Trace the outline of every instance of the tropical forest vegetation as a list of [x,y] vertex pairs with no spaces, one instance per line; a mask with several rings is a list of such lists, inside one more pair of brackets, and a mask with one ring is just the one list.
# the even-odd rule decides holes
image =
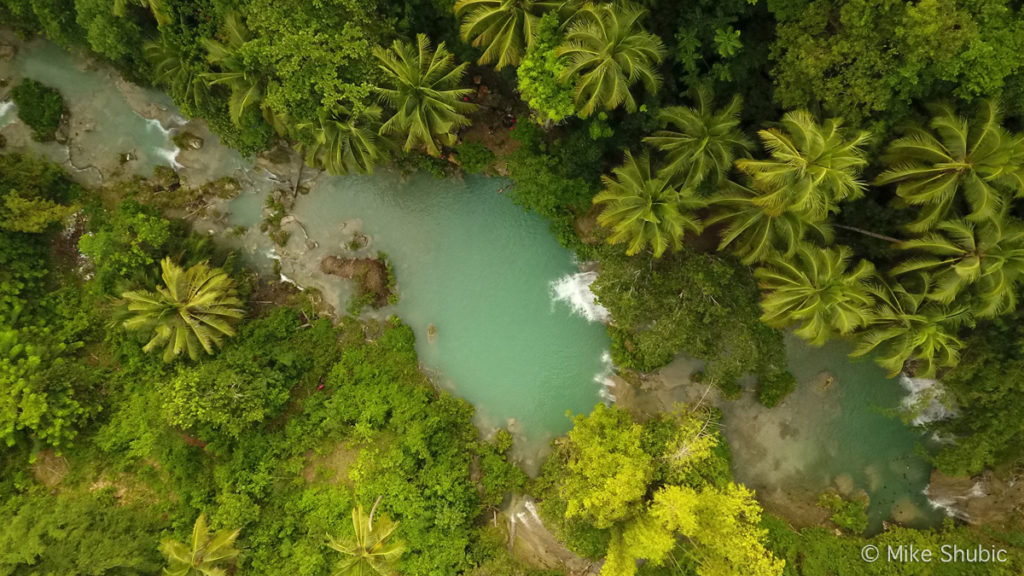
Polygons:
[[[589,288],[606,312],[611,361],[623,382],[637,387],[682,354],[702,363],[693,378],[731,400],[751,390],[766,410],[782,411],[799,384],[787,363],[787,333],[816,348],[837,342],[896,376],[939,380],[947,416],[924,424],[936,443],[920,450],[943,476],[994,479],[1009,487],[996,523],[959,516],[927,528],[891,522],[870,531],[865,501],[829,492],[811,499],[825,520],[802,524],[762,505],[756,492],[736,481],[720,409],[705,402],[640,413],[609,401],[574,415],[533,471],[515,456],[513,430],[480,431],[470,402],[442,388],[420,362],[413,330],[398,315],[360,309],[325,311],[318,294],[262,274],[235,249],[193,229],[187,188],[162,186],[159,175],[86,182],[72,160],[0,147],[0,575],[252,575],[691,576],[1019,575],[1024,572],[1024,494],[1012,491],[1024,465],[1024,8],[1013,0],[316,0],[0,0],[0,29],[30,42],[43,39],[112,68],[130,83],[167,93],[184,118],[203,122],[219,141],[249,158],[287,147],[311,169],[337,175],[424,171],[446,179],[479,172],[506,180],[502,194],[545,221],[558,241],[598,273]],[[0,72],[0,89],[41,147],[66,143],[71,102],[47,84],[26,78],[10,85]],[[1004,561],[980,565],[864,562],[862,548],[909,545],[1009,550]],[[551,564],[516,547],[513,505],[532,511],[567,562]]]

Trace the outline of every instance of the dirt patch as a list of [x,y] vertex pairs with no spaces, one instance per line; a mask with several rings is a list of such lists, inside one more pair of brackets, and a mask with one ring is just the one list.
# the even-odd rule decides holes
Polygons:
[[68,473],[68,461],[62,456],[57,456],[52,450],[45,450],[40,452],[32,466],[33,477],[38,481],[49,488],[57,486]]
[[376,309],[387,305],[391,291],[387,266],[385,262],[379,259],[369,258],[343,258],[336,256],[328,256],[321,261],[320,267],[322,272],[344,278],[357,280],[361,291],[360,296],[371,294],[373,298],[372,304]]
[[513,556],[525,565],[544,570],[560,570],[571,576],[581,576],[598,574],[600,567],[589,560],[578,556],[567,549],[543,523],[538,514],[533,501],[528,498],[516,498],[502,514],[508,518],[509,545]]
[[307,483],[322,482],[332,484],[341,483],[351,485],[351,481],[348,476],[348,469],[358,460],[359,450],[350,448],[343,444],[336,444],[330,452],[321,455],[313,451],[307,452],[305,456],[307,462],[302,471],[302,475]]

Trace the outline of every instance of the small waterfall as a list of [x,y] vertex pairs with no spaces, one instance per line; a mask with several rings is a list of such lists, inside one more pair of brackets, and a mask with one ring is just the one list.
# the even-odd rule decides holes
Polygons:
[[164,160],[172,169],[177,170],[184,167],[176,160],[181,151],[179,147],[173,144],[172,135],[173,128],[167,128],[158,120],[151,118],[146,118],[147,127],[158,131],[164,138],[166,142],[172,146],[171,148],[158,148],[153,151],[156,156]]
[[614,367],[610,352],[606,351],[602,353],[601,359],[603,366],[603,370],[594,377],[594,381],[601,385],[600,396],[603,401],[610,404],[615,402],[616,398],[614,394],[616,383],[613,377],[614,373]]
[[0,102],[0,129],[14,121],[14,115],[13,111],[15,107],[13,101],[5,100]]
[[945,405],[942,401],[945,392],[939,381],[927,378],[916,378],[901,374],[899,379],[900,383],[908,393],[901,403],[904,410],[915,415],[911,423],[916,426],[920,426],[945,419],[955,415],[955,411]]
[[591,322],[607,322],[610,317],[609,311],[597,302],[597,298],[590,289],[591,284],[597,279],[597,273],[592,271],[566,275],[551,283],[554,301],[563,302],[569,305],[573,312],[585,318]]
[[981,482],[975,482],[969,490],[961,495],[957,496],[945,496],[941,497],[931,495],[931,485],[925,488],[924,493],[933,509],[940,510],[948,516],[967,522],[971,520],[970,516],[962,506],[965,503],[973,499],[985,497],[987,495]]

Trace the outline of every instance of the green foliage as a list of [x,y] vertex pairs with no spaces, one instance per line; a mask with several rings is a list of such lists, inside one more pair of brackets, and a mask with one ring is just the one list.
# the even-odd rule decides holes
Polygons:
[[561,2],[554,0],[457,0],[454,5],[454,12],[462,21],[460,28],[460,35],[465,42],[471,42],[473,47],[484,48],[477,64],[494,63],[495,68],[499,70],[507,65],[518,65],[523,57],[534,44],[540,25],[540,16],[544,11],[560,8]]
[[559,58],[558,47],[563,40],[559,18],[555,12],[548,12],[540,19],[535,39],[526,52],[525,58],[517,69],[518,87],[522,98],[536,114],[539,121],[557,123],[570,116],[575,112],[573,97],[572,82],[562,79],[566,64]]
[[601,304],[610,310],[617,323],[610,330],[613,342],[612,354],[617,366],[649,371],[668,363],[678,354],[683,353],[705,361],[707,381],[728,387],[746,373],[769,373],[785,368],[785,354],[781,334],[759,322],[758,291],[747,268],[730,259],[685,250],[658,260],[648,256],[627,257],[617,253],[601,252],[601,273],[592,287]]
[[232,546],[240,533],[240,529],[224,529],[211,534],[205,514],[200,514],[195,522],[191,537],[187,544],[168,539],[160,542],[160,550],[167,559],[168,565],[164,570],[165,576],[214,576],[225,573],[224,565],[232,562],[242,552]]
[[[677,557],[686,558],[690,569],[702,576],[736,573],[742,568],[745,573],[765,576],[781,574],[783,564],[766,552],[761,543],[766,533],[757,527],[761,511],[749,491],[726,480],[721,484],[707,481],[723,463],[715,447],[721,442],[714,429],[715,415],[682,407],[670,414],[661,415],[642,425],[636,423],[625,411],[598,405],[589,417],[577,416],[566,443],[557,444],[539,482],[546,497],[542,508],[556,524],[566,527],[575,519],[597,529],[608,529],[609,536],[602,576],[630,576],[636,573],[636,560],[645,559],[655,567]],[[573,533],[563,530],[563,536],[570,536],[569,545],[574,546]]]
[[634,255],[650,247],[655,258],[660,258],[669,247],[674,251],[681,250],[683,237],[687,231],[699,234],[703,228],[700,220],[694,213],[706,204],[688,183],[682,187],[674,186],[665,172],[657,172],[652,168],[650,158],[646,155],[637,158],[627,151],[624,165],[613,169],[614,177],[602,176],[605,189],[593,198],[594,205],[603,205],[598,217],[598,224],[613,229],[607,240],[608,244],[628,243],[626,254]]
[[850,499],[844,498],[836,492],[825,492],[819,498],[817,505],[831,512],[830,521],[841,529],[853,534],[862,534],[868,527],[867,507],[868,503],[867,496],[862,493]]
[[775,407],[799,386],[795,377],[789,371],[777,371],[775,372],[759,375],[757,392],[759,401],[766,407]]
[[185,429],[210,427],[236,438],[258,423],[278,415],[290,396],[292,385],[299,375],[301,365],[293,348],[279,344],[290,340],[300,325],[299,317],[292,311],[281,307],[268,316],[243,325],[238,335],[213,359],[195,366],[181,365],[168,381],[159,385],[164,416],[169,424]]
[[38,234],[49,230],[53,225],[61,223],[78,209],[68,204],[79,196],[80,190],[57,165],[28,156],[12,154],[0,156],[0,229],[8,232]]
[[322,166],[331,174],[346,174],[350,172],[372,173],[374,165],[388,158],[390,149],[389,142],[381,137],[378,133],[382,111],[378,106],[368,106],[355,113],[340,106],[335,114],[328,116],[323,114],[315,123],[300,123],[295,126],[295,131],[299,141],[299,147],[304,148],[305,163]]
[[903,242],[900,247],[916,255],[895,267],[892,273],[898,276],[922,272],[931,274],[927,298],[942,304],[949,304],[958,298],[969,302],[971,311],[979,317],[989,317],[1015,309],[1016,303],[1016,288],[1024,271],[1024,227],[1014,219],[999,218],[977,224],[966,220],[947,221],[938,224],[935,232]]
[[355,537],[352,541],[341,542],[328,534],[328,547],[342,554],[331,576],[362,576],[372,574],[378,574],[382,576],[389,576],[394,573],[392,566],[404,552],[405,548],[402,543],[391,538],[398,525],[385,516],[374,518],[372,513],[368,516],[360,505],[352,510],[352,521]]
[[870,122],[893,126],[908,115],[913,100],[946,97],[951,94],[967,102],[977,96],[998,96],[1007,78],[1019,70],[1023,20],[1004,0],[929,0],[910,4],[896,0],[860,0],[851,3],[828,0],[794,0],[768,3],[779,23],[772,53],[775,64],[771,73],[778,87],[774,98],[786,107],[822,107],[826,113],[843,116],[858,126]]
[[32,130],[34,139],[42,142],[54,140],[56,133],[66,109],[63,99],[59,91],[32,79],[22,79],[11,91],[10,96],[17,108],[19,118]]
[[434,157],[440,155],[440,146],[452,146],[456,139],[455,131],[471,123],[464,114],[476,111],[476,105],[463,101],[472,93],[471,89],[458,87],[465,73],[466,63],[456,65],[454,57],[445,47],[443,42],[434,50],[426,36],[419,33],[416,46],[396,40],[390,49],[375,48],[374,54],[384,75],[384,83],[376,89],[382,101],[396,112],[382,125],[381,132],[405,138],[403,148],[406,152],[421,148]]
[[875,274],[874,265],[862,259],[854,268],[850,269],[852,253],[845,247],[823,249],[805,244],[796,249],[795,259],[774,258],[754,272],[764,293],[762,300],[763,320],[767,325],[781,328],[794,324],[800,324],[793,332],[814,346],[822,346],[833,334],[846,335],[871,322],[874,303],[869,285]]
[[770,159],[740,159],[736,166],[751,177],[754,184],[763,194],[756,199],[757,203],[774,212],[789,210],[803,213],[812,221],[824,220],[831,213],[839,212],[839,202],[858,199],[863,193],[864,184],[859,179],[860,172],[867,163],[862,148],[869,138],[866,132],[847,133],[843,128],[841,119],[829,119],[820,124],[807,111],[799,110],[785,113],[778,128],[768,128],[758,132]]
[[497,432],[495,438],[490,442],[484,443],[477,449],[479,461],[478,465],[483,476],[481,483],[483,490],[481,497],[481,505],[486,507],[497,508],[501,506],[506,494],[522,492],[525,487],[527,479],[525,473],[510,461],[509,455],[513,442],[513,436],[507,431],[502,429]]
[[482,143],[474,141],[466,141],[457,145],[455,149],[458,162],[465,172],[470,173],[482,173],[496,161],[496,155]]
[[601,4],[586,6],[577,13],[567,30],[564,43],[558,48],[558,55],[567,63],[559,78],[563,81],[575,80],[575,105],[580,117],[587,117],[600,110],[611,110],[622,106],[629,112],[635,112],[638,107],[630,88],[640,82],[648,92],[656,92],[662,79],[656,68],[665,56],[665,49],[660,39],[642,28],[638,22],[647,14],[645,10],[631,5]]
[[876,178],[876,185],[896,184],[896,194],[909,205],[921,207],[916,220],[907,227],[913,232],[922,232],[933,228],[966,202],[968,220],[976,221],[996,219],[1013,198],[1024,195],[1023,139],[1003,129],[1001,113],[993,102],[986,100],[981,103],[977,116],[970,121],[961,117],[949,106],[933,106],[928,128],[913,126],[907,130],[907,134],[891,143],[884,158],[889,168]]
[[0,572],[18,576],[36,574],[73,574],[85,576],[116,574],[135,576],[154,574],[159,568],[156,537],[161,527],[159,519],[137,504],[119,502],[110,490],[69,494],[52,495],[40,490],[5,498],[0,507]]
[[[157,292],[131,291],[122,294],[129,317],[123,324],[127,330],[153,334],[143,350],[147,352],[163,347],[163,361],[170,362],[185,353],[193,360],[199,359],[200,348],[210,355],[222,344],[224,338],[236,334],[230,320],[243,318],[242,302],[237,298],[235,284],[223,270],[212,268],[204,261],[185,270],[167,257],[161,263],[163,285],[157,287]],[[187,389],[195,384],[186,382],[181,384]]]
[[674,178],[683,181],[692,186],[698,186],[706,181],[713,186],[723,182],[731,170],[736,157],[752,149],[752,144],[739,128],[739,116],[742,104],[739,96],[735,96],[725,108],[715,110],[713,93],[704,86],[696,88],[696,107],[674,106],[662,109],[657,117],[668,126],[645,138],[644,142],[666,153],[667,164],[663,169]]

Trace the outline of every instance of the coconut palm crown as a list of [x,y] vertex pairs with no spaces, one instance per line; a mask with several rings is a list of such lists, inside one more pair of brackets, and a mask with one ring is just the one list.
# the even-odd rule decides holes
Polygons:
[[156,292],[142,291],[131,291],[123,294],[129,317],[123,324],[129,330],[154,334],[143,349],[148,353],[163,346],[163,360],[169,362],[185,354],[195,361],[200,355],[200,350],[212,355],[225,338],[235,335],[231,322],[244,316],[233,281],[223,270],[211,267],[204,261],[185,270],[166,257],[161,263],[163,286],[158,286]]
[[191,538],[188,544],[170,540],[163,540],[160,545],[160,550],[168,560],[168,566],[161,572],[165,576],[223,576],[227,573],[223,566],[233,561],[241,552],[233,546],[241,530],[223,530],[211,535],[205,514],[201,514],[195,522]]
[[932,105],[932,116],[927,128],[913,127],[904,136],[891,143],[884,158],[888,168],[874,182],[879,185],[896,184],[896,193],[908,204],[921,207],[920,216],[908,228],[916,233],[933,228],[952,213],[958,196],[962,195],[969,209],[967,219],[977,221],[994,218],[1010,199],[1024,195],[1024,138],[1010,133],[1001,126],[1001,113],[992,101],[981,102],[977,115],[971,120],[958,116],[953,108],[947,105]]
[[418,34],[416,46],[396,40],[390,49],[375,48],[374,53],[384,74],[385,85],[377,88],[379,96],[395,113],[381,126],[381,133],[404,136],[404,150],[423,148],[429,155],[440,155],[440,145],[452,145],[455,141],[454,131],[471,123],[464,114],[475,111],[476,105],[463,101],[474,91],[458,87],[464,75],[467,64],[455,64],[454,56],[446,49],[443,42],[433,50],[426,35]]
[[1001,215],[993,220],[976,223],[965,219],[941,222],[932,233],[902,243],[901,248],[919,254],[894,268],[893,273],[898,276],[918,272],[928,272],[933,280],[927,298],[947,305],[962,295],[970,297],[972,313],[980,317],[989,317],[1013,310],[1016,305],[1016,286],[1024,276],[1024,225]]
[[641,82],[648,91],[656,92],[662,79],[656,68],[666,55],[664,45],[658,37],[644,30],[639,22],[647,11],[634,5],[608,3],[588,6],[580,10],[568,28],[565,41],[558,49],[559,56],[567,64],[560,77],[564,81],[575,79],[574,99],[579,116],[586,117],[601,109],[609,110],[622,106],[630,113],[638,108],[630,88]]
[[721,190],[711,201],[713,212],[706,222],[709,227],[718,224],[725,225],[720,234],[719,251],[729,248],[747,265],[764,261],[774,256],[790,259],[805,238],[810,237],[824,245],[830,244],[833,238],[833,230],[827,221],[814,221],[802,213],[790,210],[774,210],[757,201],[764,193],[726,180]]
[[495,63],[495,68],[500,69],[508,65],[518,65],[535,38],[541,15],[546,11],[558,8],[563,2],[555,0],[457,0],[454,6],[454,13],[461,19],[460,34],[463,40],[476,47],[485,49],[478,60],[479,64]]
[[598,223],[613,230],[607,241],[611,244],[628,243],[627,254],[634,255],[649,246],[658,258],[669,248],[676,250],[681,249],[683,236],[687,230],[698,233],[702,230],[701,222],[693,213],[707,204],[692,189],[678,187],[672,184],[667,177],[657,175],[653,170],[648,156],[635,157],[632,153],[627,152],[624,165],[613,169],[613,176],[603,175],[602,180],[606,188],[594,197],[593,203],[605,205],[598,217]]
[[373,513],[368,517],[361,505],[352,510],[352,519],[355,535],[354,539],[342,541],[328,535],[328,547],[342,554],[332,572],[332,576],[391,576],[396,574],[393,565],[406,549],[403,543],[391,539],[399,524],[385,517],[374,520]]
[[875,304],[869,284],[875,274],[874,265],[862,259],[852,270],[850,264],[852,251],[846,246],[825,249],[805,243],[797,248],[793,258],[773,258],[754,272],[763,292],[762,299],[763,321],[770,326],[781,328],[798,323],[795,333],[813,346],[821,346],[834,334],[848,334],[870,322]]
[[[858,344],[851,356],[862,356],[875,351],[880,352],[874,357],[877,363],[887,369],[890,377],[896,376],[909,362],[913,363],[915,375],[928,378],[934,377],[939,369],[952,367],[958,364],[963,343],[957,338],[957,329],[969,319],[968,309],[962,306],[955,308],[929,300],[925,290],[910,291],[903,284],[879,282],[872,289],[879,304],[869,326],[857,336]],[[926,287],[930,282],[923,274],[917,284]]]
[[339,106],[333,113],[320,115],[316,121],[296,124],[294,129],[298,142],[297,146],[302,149],[306,163],[312,166],[321,166],[331,174],[372,173],[374,165],[388,157],[391,142],[379,135],[380,121],[382,111],[378,105],[364,107],[356,114],[348,108]]
[[666,127],[645,138],[644,142],[666,153],[667,164],[664,169],[671,175],[686,177],[694,187],[706,181],[713,185],[721,183],[732,168],[737,156],[752,149],[752,144],[739,127],[739,114],[743,103],[739,96],[735,96],[726,107],[715,110],[713,93],[705,86],[700,86],[696,91],[696,107],[673,106],[662,109],[659,113],[659,119]]
[[771,158],[765,159],[740,159],[736,166],[752,177],[758,187],[771,192],[759,198],[759,203],[771,208],[786,206],[793,210],[804,212],[813,220],[823,220],[831,213],[838,212],[839,201],[857,199],[863,195],[864,184],[859,179],[862,168],[868,163],[861,148],[869,138],[867,132],[857,132],[851,135],[846,134],[839,119],[828,119],[820,124],[805,109],[785,113],[778,128],[770,128],[759,131],[759,135]]

